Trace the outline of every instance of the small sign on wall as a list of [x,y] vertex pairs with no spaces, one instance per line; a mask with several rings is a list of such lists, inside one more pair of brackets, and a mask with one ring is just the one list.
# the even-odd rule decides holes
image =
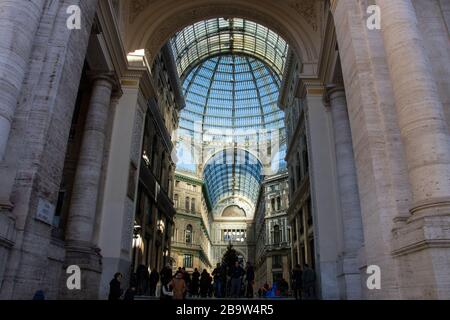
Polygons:
[[52,225],[55,212],[55,206],[45,199],[39,198],[39,200],[36,215],[36,219],[50,225]]

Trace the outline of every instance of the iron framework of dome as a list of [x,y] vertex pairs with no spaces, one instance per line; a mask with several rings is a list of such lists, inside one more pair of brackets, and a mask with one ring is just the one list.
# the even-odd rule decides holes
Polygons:
[[[183,89],[186,105],[180,114],[177,145],[178,160],[177,169],[202,173],[211,204],[215,207],[224,199],[239,197],[247,199],[251,204],[256,202],[263,175],[275,173],[285,168],[284,156],[286,148],[284,114],[278,107],[278,98],[288,47],[285,41],[274,32],[256,23],[240,19],[214,19],[200,22],[186,28],[177,34],[171,41],[172,47]],[[218,164],[216,156],[225,150],[231,150],[236,156],[225,164]],[[258,169],[247,161],[249,157],[257,159]]]
[[204,169],[203,176],[211,201],[214,205],[225,198],[236,197],[243,197],[252,203],[256,203],[258,197],[259,187],[262,180],[262,166],[258,159],[248,151],[240,149],[227,149],[217,153],[209,160]]
[[[283,163],[282,159],[273,159],[281,151],[285,148],[285,134],[284,113],[278,108],[278,100],[280,80],[270,67],[260,60],[248,56],[236,55],[221,55],[206,60],[192,69],[183,82],[183,89],[187,106],[181,111],[178,133],[180,139],[178,145],[180,152],[181,166],[191,171],[197,171],[197,165],[202,165],[215,153],[223,149],[236,147],[252,151],[256,154],[265,167],[271,165],[274,160]],[[188,169],[184,164],[191,164]],[[279,158],[284,157],[279,154]]]
[[227,54],[245,54],[259,59],[271,67],[280,77],[283,73],[288,52],[288,46],[285,40],[273,31],[262,25],[248,20],[237,18],[216,18],[198,22],[178,32],[171,42],[180,77],[183,80],[190,70],[201,61],[214,55]]

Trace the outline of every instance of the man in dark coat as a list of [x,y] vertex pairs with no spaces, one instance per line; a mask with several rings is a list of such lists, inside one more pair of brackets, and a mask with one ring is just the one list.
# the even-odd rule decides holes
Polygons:
[[234,298],[239,298],[240,296],[242,282],[242,278],[245,273],[245,271],[240,265],[238,261],[236,261],[234,266],[230,269],[231,285],[231,297]]
[[198,296],[199,294],[200,272],[199,274],[197,267],[196,269],[195,267],[194,273],[193,271],[191,283],[190,290],[192,296]]
[[222,296],[222,268],[219,262],[217,265],[215,269],[214,269],[212,273],[214,282],[214,287],[215,297],[217,298],[221,298]]
[[250,262],[247,262],[246,269],[246,297],[249,298],[253,298],[254,296],[254,292],[253,287],[255,276],[254,269]]
[[211,278],[209,274],[206,269],[204,269],[201,275],[200,282],[200,294],[202,298],[206,298],[208,294],[210,285],[211,285]]
[[184,293],[184,297],[185,299],[187,295],[191,284],[191,277],[189,273],[187,272],[185,267],[182,268],[183,278],[185,282],[186,289]]
[[294,268],[292,272],[292,286],[294,293],[295,299],[297,300],[301,300],[302,298],[302,272],[301,268],[299,264],[297,264]]
[[150,274],[149,285],[150,296],[154,297],[155,295],[156,297],[156,288],[160,278],[159,274],[156,269],[155,267],[151,272]]
[[144,265],[139,265],[136,272],[137,282],[137,295],[146,295],[148,292],[149,280],[150,276],[149,275],[148,268]]
[[161,283],[165,285],[166,284],[167,284],[172,280],[173,276],[172,270],[169,265],[167,265],[161,270],[160,275]]
[[119,300],[123,292],[122,288],[121,290],[121,286],[122,274],[120,273],[116,273],[110,283],[110,290],[108,300],[115,301]]
[[308,264],[305,264],[305,267],[302,276],[302,284],[305,295],[306,298],[310,299],[314,299],[315,297],[315,286],[316,276],[315,271],[311,268],[310,268]]

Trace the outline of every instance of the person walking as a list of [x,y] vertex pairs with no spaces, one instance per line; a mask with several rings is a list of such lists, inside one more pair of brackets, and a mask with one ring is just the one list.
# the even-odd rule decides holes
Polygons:
[[221,296],[224,297],[228,297],[230,292],[230,280],[231,278],[229,276],[229,267],[225,264],[223,263],[221,267],[222,281],[222,292]]
[[161,290],[161,298],[163,295],[163,289],[167,291],[168,292],[170,291],[168,285],[171,281],[173,277],[172,269],[168,263],[166,266],[164,266],[160,272]]
[[169,285],[172,289],[173,287],[173,299],[176,300],[184,300],[187,289],[186,283],[184,279],[183,274],[182,272],[177,272],[174,279],[173,278]]
[[294,292],[294,296],[296,300],[301,300],[302,298],[302,272],[301,268],[299,264],[297,264],[294,268],[292,272],[292,287]]
[[192,273],[191,287],[190,285],[191,296],[193,296],[198,297],[199,293],[200,274],[197,268],[195,268],[193,274]]
[[151,272],[150,274],[149,285],[149,293],[152,297],[156,296],[156,288],[160,278],[159,274],[156,269],[155,267]]
[[240,296],[241,287],[242,283],[242,278],[245,273],[244,269],[241,267],[238,261],[236,261],[234,266],[230,269],[231,285],[231,297],[234,298],[239,298]]
[[167,284],[171,281],[173,277],[172,270],[169,264],[167,264],[160,272],[160,276],[161,284]]
[[108,300],[112,301],[116,301],[119,300],[123,292],[123,290],[121,288],[121,281],[123,277],[123,275],[119,272],[115,274],[113,279],[110,282],[110,290]]
[[216,268],[212,272],[214,284],[214,293],[216,298],[221,298],[222,296],[222,269],[220,263],[217,263],[217,264]]
[[255,276],[254,269],[250,262],[247,262],[246,267],[246,297],[249,298],[253,298],[254,296],[254,292],[253,288]]
[[209,287],[211,282],[210,279],[210,277],[206,269],[204,269],[201,275],[200,282],[200,295],[202,298],[206,298],[208,294]]
[[149,281],[150,276],[149,275],[148,268],[144,265],[140,264],[137,268],[136,274],[137,288],[137,294],[138,296],[145,295],[148,293]]
[[305,264],[304,270],[302,276],[302,283],[305,295],[305,298],[312,299],[316,298],[315,297],[315,284],[316,276],[314,270],[310,268],[308,264]]
[[182,270],[183,274],[183,278],[185,282],[186,287],[185,296],[185,298],[188,293],[190,288],[191,282],[191,277],[189,273],[187,272],[185,267],[183,267]]

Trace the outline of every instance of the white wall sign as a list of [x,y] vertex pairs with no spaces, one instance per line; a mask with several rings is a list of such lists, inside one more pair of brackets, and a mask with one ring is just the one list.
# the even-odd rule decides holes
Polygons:
[[36,215],[36,219],[43,222],[51,225],[53,222],[53,220],[55,212],[55,206],[53,205],[48,201],[44,199],[40,198],[38,204]]

